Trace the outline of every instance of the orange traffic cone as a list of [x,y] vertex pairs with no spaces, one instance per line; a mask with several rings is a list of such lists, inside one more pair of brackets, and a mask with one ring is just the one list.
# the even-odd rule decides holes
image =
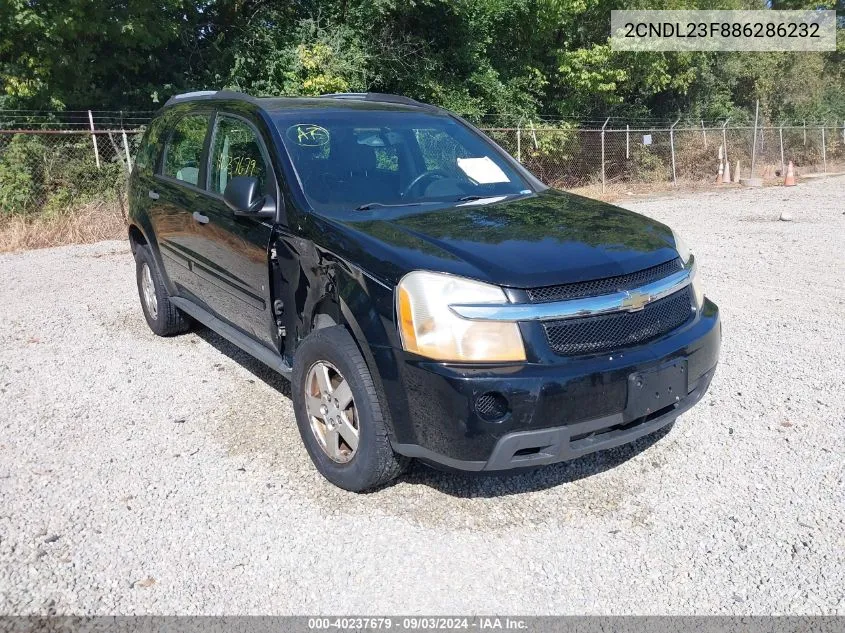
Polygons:
[[726,157],[724,167],[723,182],[730,184],[731,180],[730,170],[730,166],[729,162]]
[[740,181],[740,162],[741,161],[737,160],[735,170],[734,169],[733,182],[735,183],[739,183]]
[[796,182],[793,162],[789,161],[786,175],[784,181],[784,186],[795,186]]
[[720,184],[724,182],[723,181],[724,166],[721,160],[720,160],[717,178],[716,180],[716,184]]

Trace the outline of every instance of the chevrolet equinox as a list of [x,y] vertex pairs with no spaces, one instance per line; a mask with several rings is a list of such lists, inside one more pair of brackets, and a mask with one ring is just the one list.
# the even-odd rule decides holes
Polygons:
[[413,458],[442,468],[469,471],[498,471],[550,464],[630,442],[669,424],[698,401],[707,390],[717,364],[722,331],[717,306],[701,293],[693,254],[668,226],[614,206],[549,188],[480,131],[453,113],[400,96],[370,93],[327,95],[315,98],[254,98],[233,91],[182,94],[169,100],[148,126],[131,176],[129,238],[137,265],[137,283],[144,316],[152,331],[161,336],[180,334],[198,321],[291,380],[292,403],[302,440],[318,471],[334,484],[354,492],[376,487],[398,476]]

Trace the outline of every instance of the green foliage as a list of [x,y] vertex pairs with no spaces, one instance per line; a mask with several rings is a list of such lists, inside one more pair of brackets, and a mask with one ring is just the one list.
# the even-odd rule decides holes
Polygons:
[[578,154],[581,149],[580,144],[580,135],[574,130],[576,123],[563,123],[534,125],[522,130],[522,153],[526,160],[534,163],[545,162],[552,164],[560,164],[571,159]]
[[[623,6],[610,0],[185,0],[118,2],[111,0],[1,0],[0,5],[0,109],[154,109],[174,93],[197,89],[228,88],[260,95],[317,95],[330,92],[371,91],[403,94],[457,111],[473,121],[521,129],[519,147],[514,129],[494,131],[491,136],[543,178],[560,186],[579,186],[599,172],[597,132],[574,133],[578,121],[602,121],[609,116],[671,121],[680,113],[699,119],[748,123],[758,99],[763,121],[845,121],[845,3],[825,0],[629,0],[626,9],[759,9],[838,8],[837,51],[821,53],[704,53],[614,52],[608,44],[610,11]],[[104,161],[98,171],[88,138],[65,138],[0,135],[0,215],[45,213],[54,214],[94,200],[113,197],[124,177],[120,163]],[[665,147],[633,143],[630,160],[606,165],[609,179],[666,180],[671,169]],[[678,177],[712,168],[712,150],[682,141],[676,155]],[[440,164],[453,149],[434,138],[421,140],[431,164]],[[820,161],[820,143],[788,143],[802,149],[792,159],[807,164]],[[398,157],[381,148],[376,152],[379,169],[396,169]],[[829,156],[842,151],[838,134],[826,138]],[[542,114],[563,116],[568,123],[537,124]],[[196,143],[185,143],[180,151],[197,153]],[[139,165],[152,157],[139,155]]]
[[[827,53],[635,53],[611,51],[608,42],[609,11],[620,7],[609,0],[214,0],[162,0],[156,3],[103,0],[5,0],[0,6],[0,107],[150,109],[172,94],[189,89],[227,87],[259,94],[315,95],[327,92],[368,90],[399,93],[443,105],[478,121],[493,118],[514,124],[547,113],[592,120],[612,115],[671,119],[680,111],[705,118],[738,117],[759,99],[766,119],[777,120],[787,117],[845,119],[845,35],[838,29],[838,51]],[[631,0],[624,8],[697,8],[834,7],[834,0],[781,0],[773,4],[755,0]]]
[[561,84],[565,91],[562,95],[570,97],[562,99],[567,103],[567,110],[571,113],[587,110],[601,104],[622,104],[623,98],[619,89],[621,84],[628,79],[628,74],[623,68],[615,68],[611,63],[612,53],[608,45],[597,45],[589,48],[583,48],[560,52],[558,70]]
[[49,216],[61,214],[87,202],[113,199],[126,177],[120,161],[101,161],[100,170],[96,166],[90,138],[73,137],[66,140],[17,133],[4,147],[0,156],[0,216],[41,214]]
[[33,147],[39,139],[22,135],[15,135],[3,153],[0,159],[0,215],[10,215],[26,209],[39,194],[40,184],[33,176],[33,164],[38,147]]
[[205,13],[206,6],[203,1],[167,0],[160,2],[113,2],[109,0],[4,0],[0,5],[0,78],[7,108],[17,104],[52,109],[59,107],[94,107],[137,108],[150,103],[150,94],[166,84],[180,84],[199,60],[194,56],[196,37],[203,30],[205,19],[216,12]]
[[[271,10],[254,22],[243,40],[243,45],[233,47],[231,67],[216,77],[224,86],[257,94],[316,95],[332,92],[363,91],[368,88],[369,57],[351,28],[343,25],[324,27],[316,20],[308,18],[290,22],[283,13]],[[279,27],[285,22],[285,28]]]
[[644,145],[640,143],[635,143],[631,149],[631,156],[632,160],[626,164],[626,168],[625,179],[631,181],[649,183],[666,181],[668,168],[662,157],[656,152],[652,146]]

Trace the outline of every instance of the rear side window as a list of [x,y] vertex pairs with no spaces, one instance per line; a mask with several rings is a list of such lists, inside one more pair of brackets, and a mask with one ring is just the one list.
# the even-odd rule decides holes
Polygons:
[[207,115],[187,115],[178,121],[174,127],[165,154],[163,169],[163,175],[194,185],[198,185],[202,153],[209,122]]
[[236,176],[249,176],[258,179],[260,193],[267,193],[267,178],[268,168],[255,130],[239,119],[222,115],[217,119],[211,152],[211,179],[208,187],[213,193],[223,194],[229,181]]
[[162,119],[155,119],[150,125],[143,136],[140,145],[136,154],[135,165],[138,169],[144,171],[155,168],[164,140],[163,135],[164,128]]

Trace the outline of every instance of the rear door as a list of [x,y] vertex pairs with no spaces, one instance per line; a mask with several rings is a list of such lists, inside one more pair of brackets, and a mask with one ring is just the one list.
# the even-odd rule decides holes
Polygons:
[[224,203],[223,194],[229,181],[238,174],[258,178],[262,194],[270,194],[279,202],[277,184],[264,140],[253,122],[240,115],[217,112],[210,141],[206,168],[207,186],[202,207],[200,222],[192,238],[192,248],[196,255],[194,271],[200,279],[202,297],[216,315],[266,343],[275,347],[273,336],[275,324],[270,304],[268,249],[273,229],[273,223],[266,219],[237,216]]
[[147,194],[150,199],[149,214],[158,242],[164,268],[180,295],[197,298],[201,290],[198,278],[192,271],[192,266],[197,257],[194,250],[197,234],[200,227],[195,217],[196,209],[201,209],[206,193],[200,183],[204,182],[205,159],[212,112],[189,112],[175,117],[170,124],[163,154],[152,179]]

